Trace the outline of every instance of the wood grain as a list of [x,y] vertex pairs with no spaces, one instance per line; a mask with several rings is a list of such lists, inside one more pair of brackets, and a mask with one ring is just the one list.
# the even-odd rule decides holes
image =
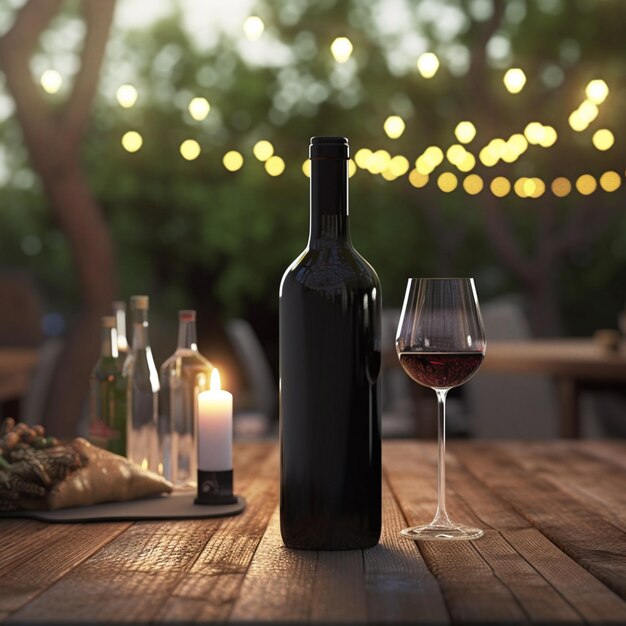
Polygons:
[[243,515],[223,519],[107,524],[48,525],[31,520],[0,520],[4,541],[0,556],[0,620],[4,623],[170,623],[378,623],[446,625],[451,623],[488,624],[626,624],[626,535],[623,531],[626,520],[626,445],[622,443],[573,442],[509,443],[453,442],[449,447],[447,470],[450,517],[485,529],[484,537],[474,542],[416,543],[398,536],[405,525],[429,522],[436,507],[436,449],[434,443],[387,442],[384,447],[383,528],[380,544],[372,549],[341,552],[312,552],[287,550],[280,538],[278,507],[278,449],[274,443],[237,446],[235,454],[235,489],[249,500]]
[[505,445],[496,446],[479,443],[469,446],[453,446],[454,452],[473,475],[487,485],[490,490],[512,505],[515,510],[575,561],[587,569],[622,598],[626,598],[626,535],[618,528],[603,518],[592,503],[586,505],[549,481],[524,470],[512,452],[508,452]]

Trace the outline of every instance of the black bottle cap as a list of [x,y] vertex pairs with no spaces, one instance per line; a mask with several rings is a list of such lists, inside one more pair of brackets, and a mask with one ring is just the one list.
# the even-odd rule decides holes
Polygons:
[[340,159],[349,160],[349,147],[347,137],[331,136],[329,137],[321,136],[319,137],[312,137],[310,146],[309,155],[309,159]]

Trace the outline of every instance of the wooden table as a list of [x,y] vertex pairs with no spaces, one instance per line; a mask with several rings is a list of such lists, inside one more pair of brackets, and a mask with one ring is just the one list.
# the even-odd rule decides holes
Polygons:
[[593,390],[626,390],[626,344],[622,345],[620,351],[614,352],[606,349],[599,343],[591,339],[564,338],[551,340],[493,341],[488,342],[485,358],[481,368],[482,372],[505,373],[542,374],[551,376],[555,380],[560,402],[560,430],[562,438],[578,437],[580,433],[580,396],[582,392]]
[[48,624],[124,623],[281,622],[409,623],[414,624],[575,624],[626,623],[626,442],[553,442],[543,443],[501,443],[451,442],[448,461],[449,507],[454,518],[482,526],[486,536],[474,542],[416,544],[397,535],[402,526],[431,520],[435,505],[435,448],[433,443],[389,442],[384,447],[383,535],[379,546],[365,551],[331,552],[297,552],[282,547],[278,514],[278,456],[276,444],[245,444],[235,448],[236,489],[248,498],[248,509],[239,517],[198,521],[48,525],[28,520],[1,520],[0,617],[11,623]]

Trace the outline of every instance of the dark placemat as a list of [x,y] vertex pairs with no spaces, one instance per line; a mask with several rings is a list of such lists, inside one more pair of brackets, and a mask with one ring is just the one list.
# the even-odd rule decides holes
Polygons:
[[89,506],[63,509],[52,511],[12,511],[0,513],[0,518],[30,518],[48,522],[59,523],[115,521],[128,521],[182,519],[222,517],[237,515],[245,509],[246,502],[243,497],[237,495],[237,502],[233,504],[221,505],[194,505],[194,499],[196,495],[195,491],[192,493],[188,492],[174,493],[170,495],[124,502],[106,503]]

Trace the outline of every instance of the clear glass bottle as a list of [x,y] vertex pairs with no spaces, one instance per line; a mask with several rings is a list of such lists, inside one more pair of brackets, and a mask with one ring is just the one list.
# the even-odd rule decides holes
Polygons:
[[115,317],[116,323],[117,339],[118,361],[120,365],[120,369],[122,368],[129,350],[129,346],[126,333],[126,303],[123,301],[115,301],[112,303],[112,307]]
[[145,294],[131,297],[131,312],[133,329],[132,348],[127,355],[123,368],[123,375],[126,380],[127,406],[127,458],[145,469],[149,469],[156,472],[159,468],[157,427],[158,409],[159,377],[149,343],[148,320],[149,298]]
[[164,475],[177,486],[195,486],[197,474],[197,399],[199,392],[209,388],[210,376],[214,366],[198,352],[196,334],[196,312],[192,310],[179,311],[179,328],[177,350],[161,365],[160,376],[161,390],[159,424],[159,443]]
[[106,316],[102,318],[101,343],[101,355],[91,375],[90,388],[90,439],[93,444],[123,456],[126,452],[126,398],[123,385],[120,384],[122,376],[119,370],[118,359],[116,320],[114,316]]

